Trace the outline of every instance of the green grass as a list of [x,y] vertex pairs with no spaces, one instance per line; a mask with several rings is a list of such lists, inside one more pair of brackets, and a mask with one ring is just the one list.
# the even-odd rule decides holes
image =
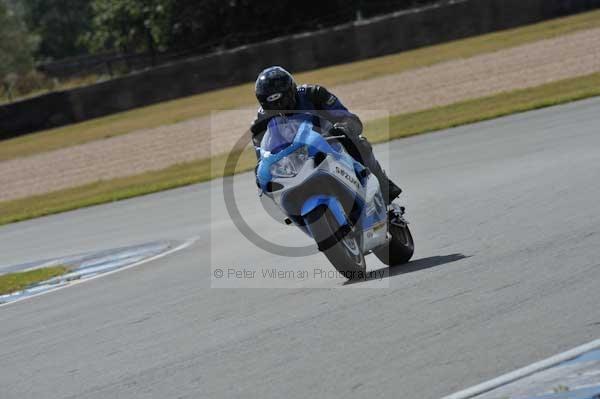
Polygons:
[[69,271],[69,268],[65,266],[56,266],[54,267],[49,267],[23,272],[19,272],[0,275],[0,295],[9,294],[26,288],[36,283],[48,280],[55,277],[65,274]]
[[[155,127],[174,123],[209,114],[212,110],[229,109],[250,105],[255,102],[252,83],[237,86],[161,103],[80,123],[28,135],[0,142],[0,161],[57,149],[124,134],[138,129]],[[600,27],[600,10],[547,21],[536,24],[400,53],[316,70],[296,75],[299,82],[315,82],[327,86],[333,86],[405,71],[455,59],[470,57],[545,39],[551,38],[581,30]]]
[[[173,166],[164,170],[95,183],[42,195],[12,201],[0,202],[0,224],[4,224],[128,198],[209,180],[218,177],[252,169],[255,164],[255,158],[252,150],[248,149],[242,153],[237,166],[225,171],[226,155]],[[529,89],[515,91],[463,102],[419,112],[392,116],[389,120],[378,120],[366,124],[365,129],[367,137],[373,142],[380,142],[494,118],[505,115],[554,105],[600,95],[600,73],[548,84]]]
[[600,73],[595,73],[590,75],[564,80],[527,89],[523,89],[482,98],[457,103],[418,112],[391,116],[389,123],[389,135],[386,131],[387,120],[380,120],[371,122],[366,124],[366,135],[374,142],[381,142],[399,138],[496,118],[507,115],[551,106],[596,96],[600,96]]

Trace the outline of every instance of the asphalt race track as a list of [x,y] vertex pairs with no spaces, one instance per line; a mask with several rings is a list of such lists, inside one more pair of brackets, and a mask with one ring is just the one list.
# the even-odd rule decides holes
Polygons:
[[[0,228],[0,268],[30,261],[159,240],[200,239],[192,246],[157,261],[0,308],[0,398],[358,398],[369,397],[438,398],[600,337],[600,97],[394,142],[375,149],[402,188],[417,248],[413,263],[393,270],[382,279],[346,285],[338,278],[291,282],[293,289],[219,289],[213,273],[216,268],[273,267],[300,268],[329,267],[320,253],[302,259],[274,256],[255,247],[239,234],[226,214],[218,181],[12,225]],[[251,174],[236,177],[237,200],[249,223],[264,236],[297,246],[308,242],[297,229],[277,224],[261,212]],[[252,286],[256,281],[234,281],[228,285]],[[376,270],[382,266],[370,255],[368,265]]]

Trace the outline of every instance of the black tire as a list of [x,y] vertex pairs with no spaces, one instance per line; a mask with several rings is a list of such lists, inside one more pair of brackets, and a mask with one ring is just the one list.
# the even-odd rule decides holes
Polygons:
[[389,227],[389,231],[392,237],[388,244],[383,247],[374,250],[375,255],[379,258],[382,263],[391,266],[395,266],[407,263],[413,255],[414,251],[414,243],[412,235],[406,223],[400,221],[395,223],[388,222]]
[[366,266],[364,256],[362,252],[362,244],[360,236],[351,231],[341,229],[336,219],[329,209],[323,206],[320,206],[309,213],[305,219],[320,249],[335,268],[348,279],[353,279],[364,278],[366,271]]

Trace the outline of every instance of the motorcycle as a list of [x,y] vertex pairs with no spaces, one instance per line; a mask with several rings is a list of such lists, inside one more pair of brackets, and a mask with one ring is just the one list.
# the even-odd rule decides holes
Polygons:
[[286,217],[286,224],[293,224],[314,239],[319,249],[339,272],[350,280],[366,276],[365,254],[374,253],[385,265],[394,266],[408,262],[414,253],[414,242],[404,215],[405,209],[393,203],[386,208],[378,180],[366,167],[352,157],[344,145],[348,139],[344,136],[329,136],[320,134],[310,114],[301,113],[288,116],[281,115],[272,118],[261,143],[256,175],[261,197],[274,202]]

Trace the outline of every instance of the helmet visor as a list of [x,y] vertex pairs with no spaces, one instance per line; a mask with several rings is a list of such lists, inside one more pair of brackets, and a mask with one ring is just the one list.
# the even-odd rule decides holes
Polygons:
[[290,110],[294,109],[295,101],[295,94],[292,88],[282,92],[276,92],[268,94],[264,94],[256,95],[263,109],[268,110],[273,110],[277,111],[286,110]]

